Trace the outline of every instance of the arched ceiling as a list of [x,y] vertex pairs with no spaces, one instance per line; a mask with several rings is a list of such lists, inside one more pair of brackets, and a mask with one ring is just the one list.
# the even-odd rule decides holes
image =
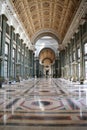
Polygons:
[[47,32],[51,32],[56,35],[61,42],[62,42],[68,29],[71,22],[72,21],[77,9],[78,9],[79,5],[81,1],[82,0],[10,0],[15,10],[17,15],[26,31],[31,41],[40,31],[40,33],[44,32],[43,33],[47,31]]
[[44,65],[44,66],[48,66],[52,64],[53,64],[53,63],[55,59],[55,54],[53,50],[49,48],[45,48],[42,50],[41,51],[39,55],[39,57],[40,63]]
[[40,39],[36,42],[35,47],[35,57],[38,57],[40,52],[42,51],[40,50],[43,50],[45,48],[49,48],[53,50],[55,53],[56,58],[57,57],[59,52],[58,53],[58,49],[59,43],[56,41],[58,40],[56,40],[52,37],[49,36],[46,36],[39,38]]

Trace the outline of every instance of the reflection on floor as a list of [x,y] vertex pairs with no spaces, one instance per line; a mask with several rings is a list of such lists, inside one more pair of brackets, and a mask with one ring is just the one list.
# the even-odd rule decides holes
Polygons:
[[0,128],[3,126],[32,126],[57,127],[65,126],[70,127],[79,127],[79,126],[87,128],[87,85],[81,85],[74,83],[72,83],[63,79],[28,79],[30,80],[19,82],[21,83],[15,83],[11,85],[4,85],[2,89],[0,89]]

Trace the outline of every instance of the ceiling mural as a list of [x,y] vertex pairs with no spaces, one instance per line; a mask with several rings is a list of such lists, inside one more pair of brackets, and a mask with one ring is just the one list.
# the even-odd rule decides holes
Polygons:
[[27,33],[30,39],[31,40],[34,35],[38,34],[38,32],[45,32],[42,30],[48,30],[54,33],[54,31],[56,35],[61,42],[62,42],[69,27],[78,8],[81,1],[82,0],[10,0],[14,8],[16,13]]

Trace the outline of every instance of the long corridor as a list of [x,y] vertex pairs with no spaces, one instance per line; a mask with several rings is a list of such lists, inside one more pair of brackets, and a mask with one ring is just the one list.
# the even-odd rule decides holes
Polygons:
[[15,130],[13,129],[24,130],[41,130],[45,129],[49,130],[54,129],[52,130],[65,129],[80,129],[78,128],[86,129],[87,125],[87,86],[85,85],[81,85],[74,83],[72,83],[63,79],[54,79],[48,78],[50,79],[30,79],[26,81],[22,81],[19,83],[14,83],[10,85],[3,85],[3,87],[0,91],[0,130],[6,130],[10,129]]

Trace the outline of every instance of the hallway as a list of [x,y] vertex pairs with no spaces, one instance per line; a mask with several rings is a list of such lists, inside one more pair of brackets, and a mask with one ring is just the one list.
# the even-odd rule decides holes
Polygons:
[[73,84],[69,81],[67,81],[63,79],[54,79],[48,78],[50,79],[45,79],[41,78],[43,79],[31,79],[23,81],[9,85],[3,85],[3,87],[0,91],[0,129],[10,130],[12,127],[12,130],[17,129],[25,130],[29,129],[41,130],[45,129],[49,130],[54,129],[54,130],[59,129],[65,129],[69,128],[75,129],[79,129],[79,127],[83,129],[86,129],[87,123],[87,89],[86,85],[81,85],[74,83]]

